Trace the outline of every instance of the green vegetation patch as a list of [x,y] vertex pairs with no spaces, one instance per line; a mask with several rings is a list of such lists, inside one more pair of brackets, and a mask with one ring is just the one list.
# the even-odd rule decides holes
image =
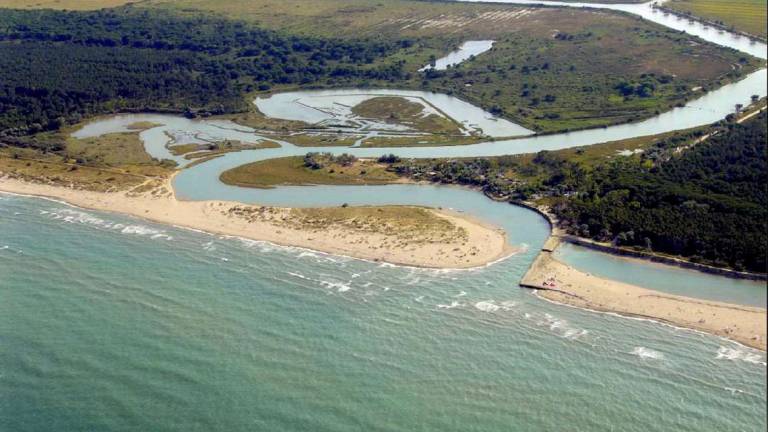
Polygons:
[[458,228],[450,221],[438,216],[433,212],[424,208],[408,206],[397,206],[369,207],[346,207],[303,209],[291,209],[291,217],[288,223],[305,230],[322,231],[331,228],[344,228],[353,231],[360,231],[386,235],[404,242],[402,246],[423,243],[455,242],[467,239],[467,232],[462,228]]
[[413,179],[475,186],[499,200],[545,204],[558,216],[564,229],[573,234],[616,245],[684,257],[692,261],[741,270],[765,272],[768,243],[768,170],[766,125],[767,115],[765,111],[740,124],[730,120],[708,127],[557,151],[542,151],[535,154],[486,158],[411,160],[389,159],[390,170]]
[[139,138],[138,132],[105,134],[101,136],[81,139],[68,138],[66,142],[66,150],[70,157],[77,159],[84,163],[113,166],[121,164],[152,164],[156,162],[146,151],[142,142]]
[[[301,123],[265,119],[246,98],[286,89],[308,88],[373,87],[427,90],[451,94],[540,133],[602,126],[639,120],[666,110],[708,90],[737,79],[761,65],[760,61],[624,14],[592,10],[412,1],[326,0],[311,2],[265,0],[221,2],[182,0],[177,2],[151,1],[124,7],[88,12],[2,10],[0,14],[0,137],[16,137],[54,130],[92,116],[123,111],[147,111],[181,113],[187,116],[225,116],[285,135],[307,126]],[[386,98],[358,108],[377,118],[404,121],[436,134],[453,134],[455,125],[438,115],[420,117],[409,104]],[[467,39],[496,39],[494,48],[449,70],[418,72],[432,57],[443,56]]]
[[401,181],[397,175],[386,170],[387,166],[374,161],[364,160],[358,160],[353,157],[341,158],[323,154],[311,153],[304,157],[289,157],[266,160],[243,165],[223,172],[220,176],[221,181],[228,184],[246,187],[267,188],[283,185],[346,185],[385,184]]
[[669,0],[662,5],[666,7],[684,14],[702,18],[739,31],[745,32],[765,39],[767,35],[768,17],[768,2],[764,0]]
[[361,117],[379,120],[394,124],[399,124],[407,126],[418,131],[439,134],[459,134],[460,130],[456,122],[446,116],[425,112],[425,106],[420,103],[408,100],[402,97],[375,97],[362,102],[351,109],[353,113]]

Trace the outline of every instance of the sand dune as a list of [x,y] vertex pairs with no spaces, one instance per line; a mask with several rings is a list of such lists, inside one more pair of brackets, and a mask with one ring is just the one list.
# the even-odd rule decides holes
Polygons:
[[500,259],[513,252],[503,231],[455,213],[431,209],[418,209],[447,223],[434,223],[435,229],[418,231],[418,226],[410,228],[419,235],[404,235],[397,230],[398,219],[386,219],[386,211],[377,221],[375,213],[361,224],[356,220],[335,220],[318,227],[298,222],[292,209],[279,208],[220,201],[180,201],[175,198],[169,181],[151,181],[130,191],[112,192],[96,192],[53,185],[33,183],[18,179],[6,177],[0,179],[0,191],[55,198],[83,208],[122,213],[155,221],[214,233],[267,241],[281,245],[302,247],[329,253],[402,265],[435,268],[467,268],[478,267]]

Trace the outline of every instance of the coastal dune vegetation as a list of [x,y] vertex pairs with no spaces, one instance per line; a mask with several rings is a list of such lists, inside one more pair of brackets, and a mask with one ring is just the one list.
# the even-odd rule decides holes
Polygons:
[[377,159],[360,160],[348,155],[334,156],[311,153],[306,155],[261,161],[226,170],[221,176],[222,182],[247,187],[272,187],[282,185],[322,184],[388,184],[406,180],[467,185],[480,188],[492,198],[531,205],[543,205],[559,219],[559,228],[570,234],[595,240],[607,246],[624,247],[643,252],[683,257],[693,262],[742,271],[766,273],[768,218],[768,197],[764,188],[768,178],[766,115],[764,110],[741,124],[733,121],[710,126],[571,149],[487,158],[439,159],[407,159],[385,154]]
[[[173,162],[153,160],[142,148],[136,132],[111,134],[94,139],[74,140],[69,133],[89,118],[117,112],[164,112],[243,121],[275,139],[295,141],[297,145],[353,145],[359,138],[339,133],[331,128],[307,131],[312,125],[267,118],[256,109],[252,99],[299,88],[399,88],[440,92],[456,96],[540,133],[547,133],[628,122],[649,117],[753,71],[765,62],[623,14],[596,10],[412,1],[330,0],[311,2],[262,0],[225,2],[153,0],[97,11],[69,11],[4,9],[0,15],[0,160],[2,172],[59,185],[75,184],[91,190],[119,190],[172,174]],[[760,162],[757,150],[730,148],[736,163],[716,152],[708,155],[697,153],[720,141],[752,143],[760,138],[754,120],[742,126],[732,122],[716,126],[717,135],[689,150],[690,145],[712,131],[697,130],[657,137],[652,141],[633,142],[530,155],[452,160],[341,160],[321,154],[259,162],[222,173],[223,182],[258,187],[292,184],[380,184],[410,179],[472,185],[499,199],[548,205],[573,234],[601,241],[677,255],[720,266],[764,272],[759,221],[765,220],[755,185]],[[477,142],[481,137],[455,137],[457,125],[449,118],[425,113],[405,98],[376,97],[350,108],[355,114],[387,122],[409,123],[425,137],[373,136],[360,140],[362,146],[461,144]],[[418,70],[471,38],[496,41],[492,49],[444,71]],[[190,145],[171,149],[176,155],[204,157],[244,148],[236,143],[224,143],[215,151]],[[717,239],[713,231],[729,222],[754,234],[748,241],[735,242],[735,231]],[[710,186],[696,180],[713,176],[718,180]],[[697,165],[697,172],[685,172],[680,164]],[[723,189],[722,184],[741,184],[738,190]]]

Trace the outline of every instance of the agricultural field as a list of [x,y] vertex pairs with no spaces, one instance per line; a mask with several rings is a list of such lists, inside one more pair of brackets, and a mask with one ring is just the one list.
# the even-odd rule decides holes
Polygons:
[[765,39],[768,33],[768,2],[764,0],[671,0],[663,4],[665,7],[721,24],[739,31],[745,32]]

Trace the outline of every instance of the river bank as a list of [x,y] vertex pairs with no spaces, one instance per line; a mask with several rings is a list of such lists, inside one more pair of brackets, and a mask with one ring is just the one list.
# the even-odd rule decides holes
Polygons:
[[194,229],[216,234],[235,236],[287,246],[300,247],[333,254],[400,265],[431,268],[470,268],[483,266],[512,254],[515,250],[507,243],[504,231],[450,211],[403,206],[314,209],[295,209],[242,204],[228,201],[182,201],[175,198],[170,180],[151,180],[129,191],[109,192],[96,192],[65,187],[35,183],[3,176],[0,180],[0,191],[57,199],[82,208],[126,214],[156,222]]
[[662,4],[654,4],[652,7],[657,10],[666,13],[685,19],[693,21],[718,29],[719,31],[732,33],[738,35],[743,36],[752,40],[765,43],[767,38],[741,30],[737,30],[731,26],[719,23],[713,20],[709,19],[669,7]]
[[539,295],[549,300],[587,309],[617,313],[633,317],[647,318],[728,338],[748,346],[766,351],[766,309],[734,305],[720,302],[708,301],[663,293],[620,282],[604,279],[578,270],[559,261],[552,256],[552,246],[547,251],[543,249],[519,284],[524,287],[540,290]]

